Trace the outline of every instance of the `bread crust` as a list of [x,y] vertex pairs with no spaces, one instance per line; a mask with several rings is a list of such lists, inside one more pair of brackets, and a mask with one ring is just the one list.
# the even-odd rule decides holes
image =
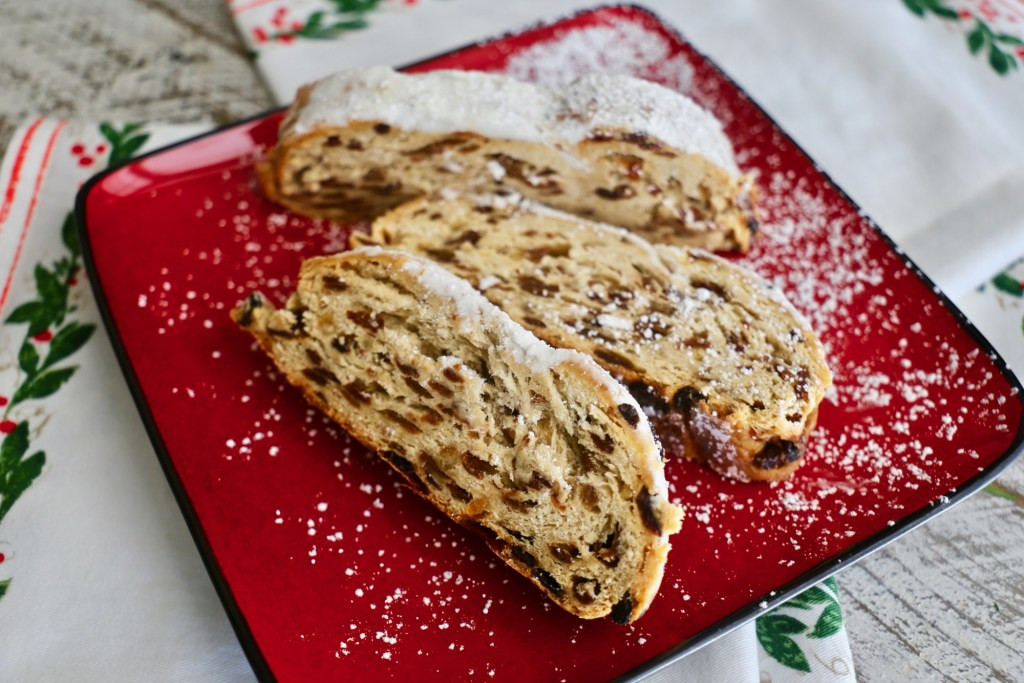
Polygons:
[[[453,290],[459,299],[479,298],[468,303],[481,314],[476,324],[504,333],[513,330],[512,348],[521,341],[546,347],[455,277],[424,260],[401,253],[369,249],[362,249],[336,256],[311,259],[303,264],[297,292],[290,301],[288,309],[276,309],[260,294],[252,294],[231,312],[232,319],[252,336],[305,398],[388,463],[409,485],[411,489],[459,523],[481,533],[493,551],[515,570],[527,577],[555,603],[582,618],[596,618],[610,615],[624,623],[640,618],[656,594],[669,548],[668,536],[679,529],[682,512],[668,501],[659,448],[645,419],[628,425],[619,417],[614,439],[631,457],[641,491],[655,492],[651,510],[660,523],[660,533],[647,533],[636,571],[627,587],[628,611],[620,601],[612,606],[602,603],[586,605],[570,600],[566,590],[553,590],[550,573],[545,576],[525,559],[521,548],[513,543],[479,506],[459,506],[455,500],[424,484],[424,473],[410,462],[411,447],[407,457],[394,451],[395,443],[380,420],[361,419],[359,411],[327,397],[315,374],[288,361],[307,335],[317,337],[322,310],[314,307],[315,298],[332,295],[321,288],[325,279],[373,264],[402,288],[417,295],[428,316],[454,328],[467,323],[459,314],[459,305],[452,302]],[[632,412],[640,409],[620,386],[587,357],[547,348],[558,356],[550,359],[548,352],[527,349],[526,358],[536,358],[537,353],[547,359],[532,369],[534,373],[553,372],[591,398],[601,411],[618,414],[626,403]],[[427,271],[432,282],[441,282],[446,291],[438,292],[423,284],[421,274]],[[282,335],[281,328],[303,330],[296,336]],[[481,406],[482,411],[495,411],[496,406]],[[548,370],[539,369],[547,362],[552,362]],[[471,374],[464,366],[459,372]]]

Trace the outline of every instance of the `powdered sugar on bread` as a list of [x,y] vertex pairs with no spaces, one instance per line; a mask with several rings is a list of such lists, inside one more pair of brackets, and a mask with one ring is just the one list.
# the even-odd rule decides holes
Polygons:
[[379,121],[408,130],[439,133],[470,132],[501,139],[574,144],[603,131],[629,131],[649,136],[690,154],[700,155],[732,174],[739,174],[733,151],[717,119],[683,94],[647,81],[623,75],[592,74],[582,77],[560,91],[525,83],[506,76],[476,72],[445,70],[413,75],[398,73],[386,66],[342,70],[314,84],[308,92],[306,104],[284,123],[285,134],[301,136],[323,125],[344,126],[354,121]]

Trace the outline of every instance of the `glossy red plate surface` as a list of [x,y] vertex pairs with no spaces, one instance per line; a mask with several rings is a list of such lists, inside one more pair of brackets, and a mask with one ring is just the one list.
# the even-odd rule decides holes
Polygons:
[[670,457],[667,469],[674,495],[689,513],[672,551],[660,594],[645,617],[631,627],[579,620],[548,604],[528,582],[496,561],[482,542],[400,487],[388,468],[309,408],[228,318],[228,309],[253,288],[284,300],[303,257],[343,248],[347,229],[289,215],[263,200],[255,188],[252,162],[274,141],[280,116],[276,112],[150,154],[94,179],[79,197],[79,218],[95,290],[146,424],[207,564],[258,675],[286,680],[597,680],[648,670],[692,649],[880,546],[983,484],[1008,463],[1021,444],[1019,385],[983,339],[769,118],[712,64],[653,16],[635,7],[593,10],[553,24],[466,48],[415,66],[414,71],[443,67],[504,71],[543,79],[591,68],[620,68],[686,90],[723,120],[744,168],[758,175],[765,221],[754,250],[740,260],[780,283],[822,335],[835,373],[836,391],[823,405],[805,464],[788,483],[771,486],[728,482],[691,463]]

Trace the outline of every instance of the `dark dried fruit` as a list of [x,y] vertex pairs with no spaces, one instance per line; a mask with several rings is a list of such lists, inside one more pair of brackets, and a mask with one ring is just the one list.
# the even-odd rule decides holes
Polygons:
[[439,466],[434,458],[427,454],[421,453],[420,458],[422,467],[424,472],[424,476],[428,484],[435,488],[440,488],[440,481],[445,481],[450,479]]
[[533,538],[531,537],[511,529],[507,527],[502,527],[509,535],[518,540],[522,542],[531,543],[532,545]]
[[383,321],[377,314],[364,311],[350,311],[346,311],[346,316],[353,322],[368,330],[374,334],[383,327]]
[[706,399],[701,392],[692,387],[683,387],[677,391],[673,397],[673,407],[677,410],[684,413],[695,407]]
[[463,454],[461,461],[464,469],[473,476],[479,479],[486,475],[493,475],[497,473],[497,468],[493,465],[469,452]]
[[325,275],[322,279],[322,284],[326,290],[339,292],[347,290],[347,285],[344,281],[337,277],[332,275]]
[[767,443],[758,454],[754,455],[753,464],[760,469],[773,469],[793,463],[801,457],[803,449],[799,444],[787,440],[775,439]]
[[620,600],[612,609],[610,615],[613,622],[622,625],[628,624],[633,611],[633,601],[631,596],[627,591]]
[[324,386],[330,383],[337,383],[338,381],[337,377],[332,373],[330,371],[323,368],[304,368],[301,373],[308,379],[321,386]]
[[535,507],[539,504],[535,501],[518,499],[508,494],[502,494],[502,501],[510,508],[516,511],[524,514],[529,513],[531,508]]
[[600,510],[599,504],[600,500],[599,495],[595,487],[587,483],[581,483],[579,486],[581,500],[588,509],[593,512],[599,512]]
[[606,362],[632,371],[636,371],[635,365],[628,359],[617,353],[602,347],[595,347],[593,353],[596,357]]
[[364,385],[357,380],[343,386],[341,390],[344,397],[354,406],[367,405],[371,403],[371,396],[367,391]]
[[535,490],[547,489],[552,487],[552,482],[538,472],[534,470],[529,481],[525,484],[529,488]]
[[527,275],[522,275],[518,277],[518,282],[522,289],[532,294],[542,296],[546,296],[552,293],[560,291],[558,284],[548,284],[535,277]]
[[241,314],[238,320],[238,324],[243,327],[247,327],[253,323],[253,314],[256,308],[261,308],[264,304],[262,297],[257,293],[251,293],[246,299],[243,306]]
[[701,279],[691,279],[691,284],[696,288],[704,289],[712,292],[725,301],[731,301],[728,293],[723,286],[718,283],[712,281]]
[[592,604],[597,598],[601,591],[600,585],[596,579],[586,578],[575,575],[572,579],[572,591],[575,598],[582,604]]
[[404,374],[413,378],[418,377],[419,371],[415,367],[396,361],[395,364],[398,369]]
[[563,258],[569,255],[571,248],[570,244],[561,244],[557,245],[550,245],[528,249],[525,255],[526,258],[535,263],[539,262],[545,256],[551,256],[557,258]]
[[379,134],[386,134],[390,132],[391,128],[388,124],[383,123],[379,123],[374,126],[373,130]]
[[343,337],[333,338],[331,341],[331,346],[340,353],[347,353],[350,349],[355,340],[352,335],[344,335]]
[[451,389],[441,383],[434,380],[430,380],[427,385],[442,396],[446,398],[451,398],[454,394]]
[[614,442],[611,436],[609,435],[603,437],[595,433],[591,433],[592,440],[594,444],[602,453],[609,454],[613,452],[614,448]]
[[350,139],[346,145],[347,149],[355,151],[362,151],[364,148],[364,144],[360,140],[356,139]]
[[669,408],[669,404],[660,394],[657,389],[640,381],[635,381],[627,385],[628,390],[640,406],[645,409],[651,409],[655,414],[668,412]]
[[452,482],[447,482],[446,486],[453,498],[467,504],[473,500],[473,496],[466,490]]
[[655,508],[653,498],[648,490],[645,487],[637,496],[636,503],[640,513],[641,519],[645,527],[653,533],[660,536],[662,533],[662,528],[661,521]]
[[403,377],[404,381],[409,388],[420,397],[425,398],[432,398],[432,394],[410,377]]
[[559,561],[565,564],[570,564],[580,556],[579,550],[573,544],[550,544],[549,549],[550,553]]
[[598,188],[595,192],[600,198],[611,200],[617,200],[635,197],[636,193],[634,188],[625,184],[621,184],[613,188]]
[[532,568],[537,566],[537,560],[531,553],[519,546],[512,546],[510,553],[514,559],[527,566]]
[[445,378],[446,378],[450,381],[457,383],[462,383],[464,379],[454,368],[450,367],[445,367],[442,372]]
[[481,236],[480,233],[474,230],[468,230],[453,238],[445,243],[446,244],[453,247],[457,247],[462,244],[468,242],[475,247]]
[[619,563],[620,558],[616,548],[600,548],[595,553],[595,555],[600,562],[610,568],[615,568]]
[[522,319],[524,323],[533,327],[543,329],[547,327],[545,323],[537,318],[530,316],[524,316]]
[[329,135],[326,139],[324,143],[326,147],[334,147],[342,145],[339,135]]
[[620,413],[629,425],[636,427],[639,422],[639,415],[636,409],[631,405],[626,403],[617,405]]
[[404,430],[410,433],[416,434],[421,433],[421,429],[413,422],[401,414],[394,410],[390,409],[384,409],[380,412],[391,421],[399,425]]
[[533,570],[533,576],[542,586],[552,593],[559,597],[563,596],[563,590],[561,586],[553,576],[545,570],[538,567]]
[[453,251],[449,249],[435,248],[425,248],[424,250],[430,257],[439,262],[444,263],[449,263],[455,260],[455,255]]

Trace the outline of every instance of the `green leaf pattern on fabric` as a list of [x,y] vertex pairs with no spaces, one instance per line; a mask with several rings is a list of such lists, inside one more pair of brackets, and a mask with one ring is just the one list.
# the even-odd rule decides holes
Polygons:
[[969,27],[965,35],[968,50],[971,55],[979,55],[987,45],[986,56],[989,66],[1002,77],[1019,68],[1019,60],[1024,59],[1024,41],[1020,37],[1005,33],[993,31],[990,25],[983,18],[963,9],[958,11],[946,6],[944,0],[903,0],[903,4],[918,17],[924,18],[930,14],[941,19]]
[[756,620],[756,633],[759,644],[768,655],[784,666],[802,672],[811,672],[811,665],[796,636],[821,639],[836,635],[843,629],[843,619],[841,606],[838,600],[838,588],[833,576],[819,585],[809,588]]
[[[17,355],[18,377],[12,392],[0,403],[4,407],[0,422],[0,429],[4,434],[0,443],[0,523],[22,495],[41,474],[46,462],[46,453],[38,450],[30,454],[30,427],[28,419],[10,420],[12,410],[23,403],[44,399],[54,394],[73,377],[79,367],[72,365],[55,367],[81,349],[95,333],[95,325],[67,319],[77,310],[70,302],[70,292],[82,267],[74,212],[69,212],[60,227],[59,242],[66,252],[51,264],[37,263],[33,270],[36,298],[16,306],[3,322],[7,327],[26,326]],[[99,131],[110,144],[109,167],[127,160],[145,144],[149,136],[138,123],[129,123],[119,128],[104,122]],[[12,579],[0,580],[0,599],[7,593]]]

